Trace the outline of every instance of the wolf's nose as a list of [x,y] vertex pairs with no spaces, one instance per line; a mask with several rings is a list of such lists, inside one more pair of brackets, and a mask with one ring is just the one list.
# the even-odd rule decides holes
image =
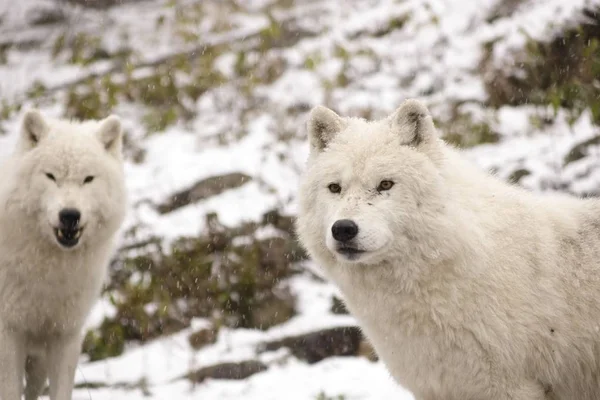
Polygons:
[[342,219],[336,221],[332,226],[331,230],[334,239],[341,242],[346,242],[356,237],[358,233],[359,229],[357,224],[353,221],[348,219]]
[[60,223],[64,228],[73,229],[77,227],[79,223],[81,215],[80,211],[76,209],[70,208],[64,208],[59,213],[59,219]]

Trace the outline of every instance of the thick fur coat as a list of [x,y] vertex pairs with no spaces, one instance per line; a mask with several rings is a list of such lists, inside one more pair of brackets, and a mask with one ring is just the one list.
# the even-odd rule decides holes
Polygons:
[[555,194],[535,194],[503,182],[479,170],[439,139],[427,107],[415,100],[408,100],[386,119],[373,121],[341,117],[323,106],[312,110],[308,125],[311,151],[299,192],[298,234],[302,243],[331,280],[339,286],[347,304],[393,377],[419,400],[600,400],[600,201]]
[[81,331],[86,318],[100,292],[113,248],[113,240],[124,218],[126,205],[122,152],[122,133],[119,119],[113,116],[104,120],[79,123],[46,118],[33,109],[25,114],[17,149],[1,168],[0,195],[0,399],[5,400],[20,400],[23,392],[23,377],[26,377],[25,399],[37,399],[49,377],[50,400],[70,400],[75,370],[81,350]]

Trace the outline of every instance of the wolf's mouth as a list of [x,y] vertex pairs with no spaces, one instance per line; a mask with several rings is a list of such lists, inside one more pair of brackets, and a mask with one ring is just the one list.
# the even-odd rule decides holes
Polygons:
[[336,250],[340,254],[345,256],[349,259],[355,259],[359,257],[362,253],[365,253],[365,250],[362,250],[355,247],[344,245],[340,246],[338,246]]
[[83,232],[83,227],[79,227],[77,228],[54,228],[54,233],[57,240],[61,245],[68,248],[73,247],[78,244],[80,238]]

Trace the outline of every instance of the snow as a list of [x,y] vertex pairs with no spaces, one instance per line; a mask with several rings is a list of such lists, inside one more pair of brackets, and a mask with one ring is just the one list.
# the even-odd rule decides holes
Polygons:
[[[331,296],[338,292],[333,286],[324,282],[319,282],[306,273],[292,279],[289,283],[297,296],[299,314],[285,323],[265,331],[238,329],[220,329],[217,342],[196,351],[190,347],[187,338],[189,334],[209,323],[203,320],[193,321],[192,327],[167,337],[156,340],[146,345],[130,349],[122,356],[92,363],[82,363],[76,374],[76,383],[98,383],[115,386],[133,386],[144,381],[155,399],[163,399],[168,392],[172,398],[184,399],[191,395],[211,399],[235,399],[244,393],[244,398],[279,399],[287,393],[285,398],[300,399],[315,398],[322,390],[331,395],[344,394],[346,398],[381,399],[383,395],[393,395],[402,400],[412,398],[392,381],[381,362],[372,362],[365,359],[334,357],[312,365],[308,365],[293,358],[285,351],[270,352],[259,354],[258,360],[268,363],[269,369],[240,382],[212,381],[198,386],[190,393],[190,383],[178,380],[193,369],[225,362],[238,362],[257,359],[257,349],[261,343],[326,328],[357,325],[354,318],[347,315],[333,315],[328,312]],[[93,399],[113,399],[126,394],[112,390],[93,390]],[[79,390],[74,399],[89,396],[88,390]],[[378,392],[372,390],[372,382],[378,382]],[[136,392],[127,391],[127,396],[135,398]]]
[[[259,106],[246,113],[247,102],[230,83],[206,93],[194,104],[198,116],[188,124],[179,123],[162,132],[145,137],[140,119],[144,112],[133,105],[119,105],[115,111],[123,117],[127,131],[146,154],[142,163],[127,162],[126,169],[131,208],[123,231],[134,226],[141,227],[136,240],[156,235],[168,242],[182,235],[196,235],[204,229],[204,215],[215,211],[226,226],[260,219],[263,213],[277,206],[293,214],[296,207],[294,195],[308,150],[304,127],[306,114],[290,116],[289,109],[325,103],[345,115],[369,111],[378,118],[392,111],[405,97],[419,97],[429,104],[434,115],[446,115],[450,103],[463,102],[473,114],[490,121],[503,140],[496,144],[482,145],[463,152],[482,169],[493,169],[504,178],[519,166],[532,172],[520,182],[533,190],[547,190],[564,183],[573,193],[592,193],[600,185],[600,163],[597,157],[584,158],[563,168],[562,161],[573,145],[599,134],[586,112],[571,127],[564,112],[560,111],[554,123],[539,129],[530,123],[532,117],[553,111],[534,106],[502,107],[490,118],[481,105],[486,96],[478,66],[484,43],[495,41],[493,62],[502,66],[515,62],[511,52],[522,47],[528,38],[550,38],[560,27],[577,20],[584,5],[600,4],[598,0],[528,0],[511,16],[488,23],[485,18],[500,0],[465,1],[461,0],[351,0],[340,7],[338,1],[296,1],[291,9],[274,9],[271,16],[295,20],[299,27],[320,34],[303,38],[294,45],[269,52],[286,60],[286,71],[273,82],[259,85],[255,90]],[[129,349],[120,357],[91,363],[83,359],[77,372],[77,383],[93,382],[111,386],[76,390],[75,399],[259,399],[316,399],[319,394],[347,399],[412,399],[411,395],[393,382],[382,363],[354,357],[333,357],[310,366],[281,351],[257,354],[256,346],[266,340],[336,326],[356,325],[353,317],[333,314],[328,310],[336,288],[307,272],[287,282],[298,297],[299,314],[283,324],[266,331],[221,329],[216,343],[194,351],[186,340],[189,334],[207,321],[197,320],[192,328]],[[0,0],[0,27],[0,38],[42,41],[41,50],[10,50],[6,64],[0,66],[0,98],[21,99],[35,80],[53,89],[92,73],[111,69],[111,63],[102,62],[83,68],[51,57],[52,44],[63,31],[50,27],[23,27],[29,11],[48,3],[44,0],[18,1]],[[67,6],[64,11],[73,17],[72,32],[79,28],[100,36],[108,49],[127,45],[135,50],[138,61],[150,61],[198,46],[199,42],[186,43],[177,32],[177,10],[166,0],[153,0],[110,8],[106,13]],[[272,0],[249,1],[244,12],[226,11],[233,27],[224,33],[215,29],[220,7],[208,7],[209,22],[191,28],[203,43],[235,43],[238,49],[270,23],[263,9],[272,5]],[[253,179],[243,185],[162,216],[153,206],[204,178],[240,171]],[[223,362],[258,359],[268,363],[268,370],[239,381],[211,380],[195,385],[182,377],[192,369]],[[0,136],[0,159],[8,156],[17,138],[20,116],[33,102],[25,100],[23,109],[1,125],[9,134]],[[215,67],[228,77],[235,76],[236,49],[218,56]],[[87,326],[95,326],[115,310],[108,300],[102,299],[91,313]],[[404,26],[378,39],[370,34],[386,27],[391,19],[406,16]],[[334,82],[342,70],[352,78],[348,85],[328,89],[327,82]],[[38,106],[49,115],[60,115],[63,111],[58,103],[44,102]],[[320,59],[312,69],[304,66],[308,56]],[[336,55],[337,47],[343,47],[349,56]],[[245,134],[236,136],[243,118]],[[318,267],[310,262],[305,269],[318,272]],[[589,151],[600,153],[599,145]],[[179,2],[184,8],[193,2]],[[136,73],[152,72],[151,68]]]
[[[355,359],[331,358],[311,366],[292,360],[282,361],[282,364],[242,381],[213,380],[195,385],[188,382],[178,381],[162,385],[152,392],[151,398],[162,399],[208,399],[231,400],[235,399],[262,400],[278,400],[283,399],[298,400],[317,399],[321,393],[335,399],[335,396],[344,395],[343,399],[379,400],[384,399],[413,400],[412,395],[396,386],[381,364],[373,364],[364,359]],[[82,389],[76,391],[73,400],[102,399],[110,400],[117,399],[149,399],[140,391],[136,391],[112,389],[108,390],[100,389],[92,391]]]

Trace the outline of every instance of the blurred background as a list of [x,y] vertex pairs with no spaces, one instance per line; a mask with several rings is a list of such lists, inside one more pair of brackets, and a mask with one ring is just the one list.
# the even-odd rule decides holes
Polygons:
[[416,97],[427,103],[445,140],[464,149],[465,156],[504,179],[537,191],[557,190],[585,197],[600,194],[600,0],[343,0],[0,0],[0,159],[13,149],[23,111],[34,106],[51,116],[86,119],[118,114],[124,120],[130,211],[102,298],[89,318],[77,382],[76,399],[288,399],[297,400],[412,399],[409,393],[395,385],[345,309],[334,286],[325,280],[294,239],[295,190],[308,152],[305,125],[308,110],[321,103],[342,114],[376,119],[391,113],[405,98]]

